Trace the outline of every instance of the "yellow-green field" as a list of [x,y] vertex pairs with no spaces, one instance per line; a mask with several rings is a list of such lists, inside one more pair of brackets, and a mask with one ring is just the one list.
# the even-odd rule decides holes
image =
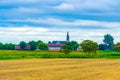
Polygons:
[[53,51],[23,51],[19,50],[21,51],[17,50],[0,50],[0,60],[6,60],[21,59],[25,59],[40,58],[38,59],[43,58],[111,58],[118,59],[119,58],[120,60],[120,51],[119,53],[114,51],[97,51],[97,54],[91,53],[93,54],[86,54],[85,52],[79,51],[74,51],[69,54],[67,54],[67,55],[62,52],[56,51],[57,52]]
[[1,60],[0,63],[0,80],[119,80],[120,78],[119,73],[120,75],[120,59],[22,59],[20,60]]

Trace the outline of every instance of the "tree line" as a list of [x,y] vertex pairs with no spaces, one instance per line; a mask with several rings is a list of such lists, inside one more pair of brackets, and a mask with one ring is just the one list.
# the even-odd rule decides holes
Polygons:
[[[107,35],[104,35],[103,43],[102,44],[98,44],[97,42],[90,40],[85,40],[80,44],[81,48],[81,50],[85,52],[85,53],[89,53],[90,55],[90,53],[94,54],[92,53],[97,54],[97,50],[113,50],[117,52],[120,52],[120,42],[119,42],[116,44],[114,44],[114,38],[109,34],[105,34]],[[63,48],[64,53],[67,54],[71,52],[71,48],[69,44],[66,44]]]
[[[82,51],[86,52],[87,53],[96,53],[97,50],[111,50],[120,51],[120,42],[119,42],[116,44],[114,44],[114,39],[110,34],[106,34],[105,36],[104,34],[103,44],[98,44],[97,42],[90,40],[85,40],[81,43],[79,44],[78,42],[74,41],[67,42],[64,46],[63,46],[61,51],[64,51],[65,54],[67,54],[71,52],[72,51],[76,51],[79,46],[81,46]],[[37,50],[35,49],[44,50],[48,50],[48,46],[46,42],[45,44],[44,42],[40,40],[38,41],[29,41],[27,44],[25,41],[21,41],[18,45],[20,46],[21,50],[25,50],[25,47],[28,43],[30,46],[30,50]],[[15,50],[15,46],[18,44],[7,43],[3,44],[4,43],[0,43],[0,50]]]
[[[47,43],[42,42],[44,41],[39,40],[37,41],[30,41],[27,43],[28,42],[22,41],[17,45],[17,44],[8,43],[2,44],[4,43],[0,43],[0,50],[15,50],[15,46],[20,46],[20,50],[27,50],[25,48],[28,43],[30,45],[30,50],[36,50],[37,49],[45,51],[48,50],[48,46]],[[78,45],[79,46],[78,42],[74,41],[70,41],[72,42],[65,43],[70,46],[71,50],[75,50],[73,51],[77,50]]]
[[47,44],[40,40],[38,41],[29,41],[27,44],[25,41],[21,41],[19,44],[20,48],[22,49],[20,50],[25,50],[26,45],[29,44],[30,46],[30,50],[37,50],[35,49],[44,50],[48,50],[48,48]]
[[47,44],[40,40],[38,41],[29,41],[27,44],[25,41],[21,41],[18,45],[16,44],[8,43],[2,44],[4,43],[0,43],[0,50],[15,50],[15,46],[20,46],[21,51],[22,50],[25,50],[26,45],[29,44],[30,46],[30,50],[36,50],[37,48],[41,50],[48,50],[48,48]]
[[15,50],[15,44],[9,43],[4,43],[6,44],[0,43],[0,50]]

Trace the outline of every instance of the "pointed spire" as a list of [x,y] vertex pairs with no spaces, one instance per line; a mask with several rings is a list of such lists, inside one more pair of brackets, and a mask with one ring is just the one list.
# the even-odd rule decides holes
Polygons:
[[67,32],[66,41],[69,42],[70,41],[69,32]]

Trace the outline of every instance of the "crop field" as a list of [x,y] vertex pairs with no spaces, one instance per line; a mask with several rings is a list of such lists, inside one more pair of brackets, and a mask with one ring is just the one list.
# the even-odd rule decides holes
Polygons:
[[18,60],[1,60],[0,63],[0,80],[119,80],[120,78],[119,73],[120,75],[120,60],[118,59],[22,59]]
[[97,54],[92,54],[89,55],[83,52],[77,51],[78,52],[73,52],[67,55],[61,52],[43,51],[18,51],[12,50],[14,51],[8,50],[0,50],[0,80],[119,80],[120,68],[120,54],[113,51],[97,51]]

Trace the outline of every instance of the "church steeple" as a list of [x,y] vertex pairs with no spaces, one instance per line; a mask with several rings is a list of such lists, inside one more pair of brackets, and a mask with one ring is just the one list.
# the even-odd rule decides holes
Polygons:
[[69,42],[70,41],[69,32],[67,32],[66,41]]

